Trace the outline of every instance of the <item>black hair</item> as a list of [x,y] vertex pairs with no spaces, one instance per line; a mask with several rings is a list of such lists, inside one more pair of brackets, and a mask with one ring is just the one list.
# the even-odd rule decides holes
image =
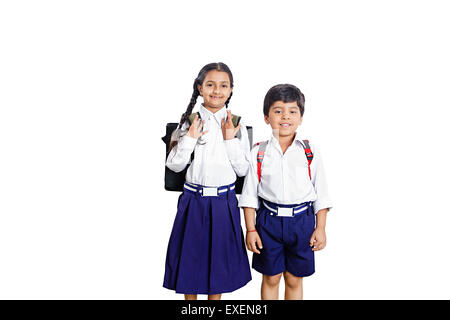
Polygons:
[[280,84],[276,85],[269,89],[264,99],[264,104],[263,109],[264,115],[268,116],[270,108],[274,102],[278,101],[282,101],[286,103],[291,102],[296,102],[300,110],[301,117],[304,113],[305,98],[300,89],[293,85],[289,84]]
[[[200,71],[197,77],[194,81],[193,88],[193,93],[190,101],[185,112],[182,116],[179,125],[179,129],[188,118],[189,118],[196,103],[197,99],[200,94],[197,86],[202,85],[207,73],[210,71],[214,70],[226,72],[228,74],[230,81],[230,87],[233,88],[233,77],[231,71],[227,65],[221,62],[216,63],[211,63],[204,66]],[[228,108],[228,104],[232,95],[232,91],[230,95],[225,103],[226,108]]]

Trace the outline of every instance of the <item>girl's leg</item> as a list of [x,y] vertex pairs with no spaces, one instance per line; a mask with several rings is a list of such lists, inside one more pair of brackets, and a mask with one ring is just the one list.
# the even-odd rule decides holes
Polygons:
[[184,297],[185,295],[185,300],[197,300],[197,295],[195,294],[185,294]]
[[303,296],[302,277],[297,277],[293,275],[287,271],[284,272],[285,286],[285,300],[302,300]]
[[279,289],[279,285],[281,277],[282,273],[273,276],[263,275],[261,290],[261,299],[264,300],[278,300]]
[[208,300],[220,300],[221,298],[221,294],[216,294],[212,295],[208,295]]

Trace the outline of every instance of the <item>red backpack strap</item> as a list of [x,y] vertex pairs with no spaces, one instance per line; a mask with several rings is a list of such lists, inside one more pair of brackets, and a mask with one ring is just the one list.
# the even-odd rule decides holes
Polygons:
[[306,157],[308,161],[308,169],[310,178],[311,180],[311,174],[310,165],[313,159],[313,154],[310,147],[309,142],[309,140],[303,140],[304,149]]
[[263,160],[266,147],[267,147],[268,141],[264,141],[262,142],[256,143],[255,146],[259,146],[257,156],[257,166],[258,180],[260,183],[261,179],[261,172],[262,162]]

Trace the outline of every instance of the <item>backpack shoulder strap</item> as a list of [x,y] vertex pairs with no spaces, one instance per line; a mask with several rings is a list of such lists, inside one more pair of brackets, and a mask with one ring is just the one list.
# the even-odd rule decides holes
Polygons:
[[232,122],[235,128],[236,127],[237,127],[241,119],[241,116],[236,115],[232,114]]
[[201,118],[200,113],[198,112],[194,112],[196,113],[192,113],[188,118],[189,127],[193,122],[194,120],[196,115],[198,114],[200,120]]
[[261,173],[262,163],[267,145],[268,145],[268,141],[262,141],[264,142],[259,142],[254,145],[255,146],[259,146],[257,156],[257,168],[258,180],[260,183],[261,179]]
[[[232,122],[234,127],[237,127],[241,119],[241,117],[237,115],[232,114]],[[236,134],[236,137],[239,139],[241,139],[242,135],[240,130],[238,130]]]
[[310,178],[311,180],[311,174],[310,165],[313,159],[313,154],[310,147],[309,140],[303,140],[303,144],[306,157],[308,161],[308,169]]

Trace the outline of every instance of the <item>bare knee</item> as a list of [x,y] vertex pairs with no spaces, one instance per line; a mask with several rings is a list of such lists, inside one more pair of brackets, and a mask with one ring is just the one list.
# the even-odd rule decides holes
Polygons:
[[284,273],[285,285],[290,288],[294,289],[302,286],[302,277],[297,277],[290,273],[286,271]]
[[271,287],[277,287],[279,284],[282,274],[281,273],[276,275],[271,276],[267,275],[263,275],[263,282],[267,285]]

